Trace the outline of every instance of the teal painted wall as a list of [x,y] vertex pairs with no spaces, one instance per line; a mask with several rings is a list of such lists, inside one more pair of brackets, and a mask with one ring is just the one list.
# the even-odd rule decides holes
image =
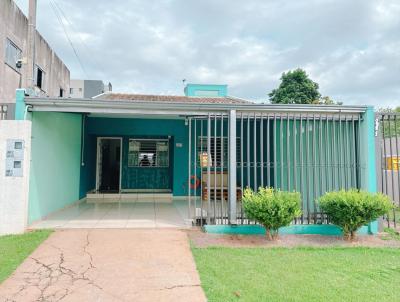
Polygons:
[[[331,225],[323,224],[312,224],[308,225],[292,225],[285,227],[279,229],[279,235],[296,234],[313,234],[335,236],[342,236],[342,231],[338,226],[330,224]],[[204,230],[209,233],[224,234],[230,234],[253,235],[260,235],[265,236],[265,229],[263,226],[259,225],[205,225]],[[358,229],[357,233],[361,235],[372,234],[368,226],[364,226]]]
[[31,223],[78,200],[79,196],[80,168],[81,140],[81,115],[69,113],[37,112],[32,112],[32,140],[31,161],[28,222]]
[[[87,117],[85,124],[85,149],[83,161],[82,174],[80,193],[81,197],[85,196],[87,192],[95,188],[96,168],[96,137],[107,136],[123,137],[122,174],[122,188],[128,189],[132,186],[134,173],[136,168],[132,168],[128,167],[127,162],[128,146],[129,138],[144,138],[148,137],[155,138],[164,138],[170,136],[170,150],[172,157],[169,162],[172,164],[172,191],[175,196],[187,196],[188,150],[188,128],[185,124],[184,120],[160,119],[101,118]],[[182,147],[176,147],[176,143],[182,144]]]
[[[373,193],[377,193],[377,182],[375,144],[375,115],[373,107],[368,107],[366,111],[363,116],[363,120],[361,124],[361,146],[367,146],[362,149],[361,156],[361,183],[363,189]],[[378,221],[374,221],[369,224],[368,227],[370,233],[374,234],[378,233]]]
[[223,97],[227,96],[227,85],[204,84],[203,84],[187,84],[184,90],[186,96],[197,97],[203,96],[206,97],[211,97],[215,96],[219,97]]
[[23,89],[17,89],[16,92],[16,100],[14,118],[16,120],[22,120],[24,119],[25,111],[25,107],[26,107],[24,99],[25,99],[25,90]]
[[361,145],[366,147],[362,149],[361,156],[361,165],[362,173],[361,180],[362,188],[369,191],[374,193],[377,192],[377,178],[376,174],[375,151],[375,115],[373,107],[368,107],[366,112],[363,115],[363,119],[361,125]]

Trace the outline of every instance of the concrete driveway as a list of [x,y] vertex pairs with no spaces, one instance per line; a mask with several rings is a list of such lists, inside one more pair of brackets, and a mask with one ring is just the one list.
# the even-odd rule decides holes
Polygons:
[[29,257],[28,257],[12,276],[0,285],[0,301],[132,301],[206,301],[190,249],[187,236],[184,231],[173,229],[94,229],[88,230],[74,229],[56,231]]

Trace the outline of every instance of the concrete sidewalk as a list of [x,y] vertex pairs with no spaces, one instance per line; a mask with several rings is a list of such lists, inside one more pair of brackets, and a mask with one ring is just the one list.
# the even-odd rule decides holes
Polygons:
[[180,230],[166,229],[141,230],[137,229],[101,229],[77,230],[59,230],[54,233],[28,258],[21,265],[12,276],[0,285],[0,301],[142,301],[206,301],[190,249],[186,233]]

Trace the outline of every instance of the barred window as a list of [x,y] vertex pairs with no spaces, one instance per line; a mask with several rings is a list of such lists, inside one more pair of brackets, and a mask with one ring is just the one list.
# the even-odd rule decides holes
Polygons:
[[128,162],[128,167],[169,167],[169,141],[165,139],[164,140],[160,139],[156,140],[152,139],[129,139]]

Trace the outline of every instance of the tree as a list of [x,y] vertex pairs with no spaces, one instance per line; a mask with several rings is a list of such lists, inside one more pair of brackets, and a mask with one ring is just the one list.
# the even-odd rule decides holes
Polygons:
[[332,99],[328,96],[325,96],[321,98],[314,101],[313,100],[313,104],[326,105],[343,105],[343,103],[341,102],[337,102]]
[[298,68],[298,69],[291,71],[282,74],[281,78],[281,82],[278,88],[273,90],[269,95],[271,103],[276,104],[312,104],[320,100],[321,95],[318,90],[319,86],[317,83],[312,81],[304,70]]
[[400,134],[400,106],[399,106],[395,108],[382,108],[378,109],[378,112],[386,116],[380,120],[380,126],[383,136],[387,138],[388,137],[392,137],[399,136]]

